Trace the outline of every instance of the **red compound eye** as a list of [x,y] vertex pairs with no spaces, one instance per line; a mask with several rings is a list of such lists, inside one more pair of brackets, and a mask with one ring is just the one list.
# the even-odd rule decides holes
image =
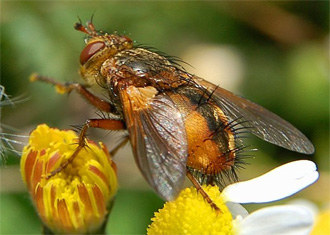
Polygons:
[[100,50],[104,48],[105,46],[104,42],[98,41],[97,41],[89,44],[85,47],[81,53],[80,58],[80,64],[82,65],[86,63],[89,59],[90,58],[96,53]]

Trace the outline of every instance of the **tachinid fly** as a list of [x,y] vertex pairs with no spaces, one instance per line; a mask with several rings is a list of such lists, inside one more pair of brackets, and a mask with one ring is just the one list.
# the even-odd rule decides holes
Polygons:
[[[33,74],[33,80],[40,80],[55,85],[64,92],[75,90],[93,105],[103,112],[109,113],[109,118],[87,120],[81,130],[79,146],[71,159],[84,147],[84,140],[86,132],[89,127],[100,128],[111,130],[128,130],[129,136],[136,162],[146,180],[163,199],[168,200],[174,199],[182,188],[186,174],[198,188],[201,183],[214,184],[222,184],[222,176],[229,175],[236,177],[234,170],[236,165],[240,163],[239,153],[243,148],[239,137],[241,130],[249,132],[268,142],[299,153],[310,154],[314,153],[314,148],[310,141],[298,130],[292,125],[271,112],[252,102],[237,96],[228,91],[187,72],[181,67],[175,59],[144,47],[135,46],[132,40],[128,37],[96,31],[92,23],[88,22],[86,28],[80,23],[75,24],[75,29],[87,33],[86,44],[80,55],[80,73],[85,81],[84,85],[76,83],[62,84],[48,78]],[[86,89],[92,85],[100,86],[107,91],[108,99],[102,100]],[[63,165],[51,174],[54,175],[67,165]]]

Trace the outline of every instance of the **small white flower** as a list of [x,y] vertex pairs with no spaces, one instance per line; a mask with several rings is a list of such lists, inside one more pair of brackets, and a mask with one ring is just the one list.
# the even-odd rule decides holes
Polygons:
[[182,191],[177,199],[171,202],[167,202],[163,208],[157,212],[152,220],[153,222],[148,229],[148,234],[178,234],[182,233],[189,234],[227,234],[250,235],[259,234],[263,235],[302,234],[309,234],[313,225],[313,218],[312,214],[306,207],[294,205],[265,207],[250,214],[239,204],[250,203],[262,203],[276,201],[290,196],[294,194],[318,180],[319,174],[314,163],[310,161],[303,160],[289,163],[281,166],[261,176],[251,180],[232,184],[227,186],[221,194],[217,186],[203,186],[203,188],[208,194],[213,201],[220,209],[220,214],[210,208],[210,206],[196,190],[195,188],[188,188]]

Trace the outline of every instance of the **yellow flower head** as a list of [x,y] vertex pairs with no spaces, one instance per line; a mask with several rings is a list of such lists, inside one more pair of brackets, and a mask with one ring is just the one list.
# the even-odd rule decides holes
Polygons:
[[81,150],[71,163],[58,173],[48,179],[46,177],[72,155],[77,147],[78,138],[74,131],[61,131],[57,129],[50,128],[44,124],[38,126],[30,135],[29,144],[24,147],[21,160],[21,171],[22,177],[27,186],[41,219],[46,226],[55,233],[89,233],[97,231],[103,225],[108,213],[109,205],[117,190],[117,183],[116,168],[109,155],[107,148],[100,142],[100,146],[91,141],[87,141],[87,146]]
[[175,201],[167,202],[164,206],[164,208],[155,213],[155,217],[152,220],[152,224],[148,227],[147,231],[149,235],[156,234],[233,234],[233,225],[231,213],[221,198],[219,188],[216,186],[203,186],[203,188],[214,202],[219,208],[221,212],[216,212],[204,199],[200,193],[193,187],[184,189]]

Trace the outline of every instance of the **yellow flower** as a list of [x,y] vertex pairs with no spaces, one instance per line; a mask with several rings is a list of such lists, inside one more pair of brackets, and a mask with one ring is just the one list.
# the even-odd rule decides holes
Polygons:
[[152,220],[153,222],[147,230],[149,235],[156,234],[233,234],[233,226],[231,213],[225,204],[220,194],[219,188],[216,186],[203,186],[203,188],[214,202],[219,208],[221,212],[216,212],[204,199],[200,193],[193,187],[184,189],[175,201],[167,202],[164,206],[164,208],[155,213],[155,216]]
[[112,161],[106,147],[101,143],[98,145],[91,141],[87,140],[87,146],[81,150],[71,163],[58,173],[48,179],[46,177],[72,155],[77,147],[78,138],[74,131],[63,131],[51,128],[44,124],[38,126],[30,135],[29,144],[24,147],[21,160],[21,175],[30,193],[39,215],[45,226],[55,233],[69,234],[76,233],[90,233],[98,231],[104,223],[107,217],[110,204],[117,190],[117,185],[116,166]]
[[183,190],[180,194],[178,198],[171,202],[167,202],[162,209],[157,212],[147,230],[149,235],[154,234],[233,234],[238,235],[261,234],[309,234],[313,225],[313,217],[309,210],[300,206],[288,205],[272,206],[263,208],[255,211],[250,214],[238,203],[263,203],[275,201],[288,197],[296,193],[315,182],[319,176],[315,163],[305,160],[301,160],[288,163],[276,168],[269,172],[263,175],[250,180],[236,183],[229,185],[220,193],[218,186],[203,186],[204,190],[221,211],[218,212],[212,208],[195,188],[188,188]]

